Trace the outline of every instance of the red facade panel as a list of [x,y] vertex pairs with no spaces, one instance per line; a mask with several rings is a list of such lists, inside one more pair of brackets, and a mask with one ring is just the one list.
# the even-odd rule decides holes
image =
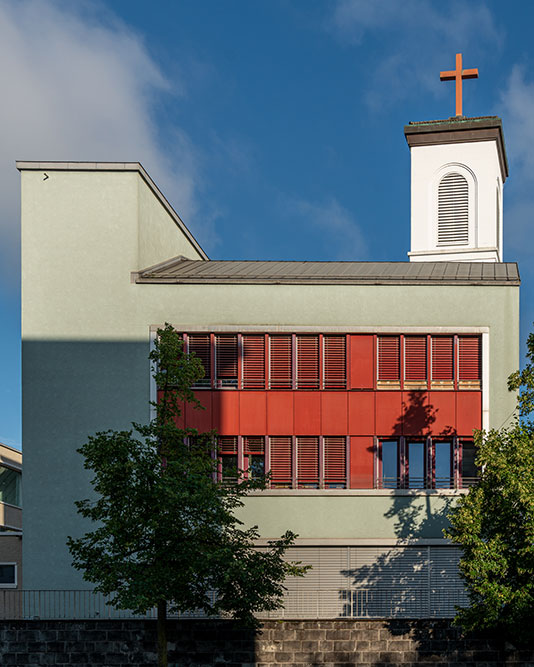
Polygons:
[[428,413],[432,421],[430,429],[431,435],[446,435],[453,434],[456,429],[456,415],[455,392],[451,391],[431,391],[429,394],[429,402]]
[[213,391],[212,405],[213,415],[212,428],[222,435],[233,435],[240,434],[239,413],[239,396],[240,392],[229,390]]
[[306,392],[302,391],[294,393],[294,426],[296,434],[305,435],[315,435],[321,433],[321,417],[320,412],[321,404],[320,400],[321,396],[319,392]]
[[403,391],[402,399],[403,435],[412,436],[426,435],[430,432],[435,419],[430,409],[428,392],[424,391],[417,391]]
[[267,434],[272,435],[277,435],[294,434],[294,400],[293,402],[294,393],[290,391],[281,391],[279,392],[271,392],[267,393]]
[[266,429],[267,425],[266,412],[266,393],[259,391],[242,391],[240,394],[240,423],[241,433],[251,435],[263,435],[267,433]]
[[400,435],[402,432],[403,411],[402,410],[402,393],[399,391],[378,391],[376,394],[376,431],[377,435]]
[[326,392],[321,392],[321,416],[322,434],[337,435],[346,435],[348,432],[348,407],[347,394],[344,392]]
[[373,488],[374,484],[374,441],[373,437],[353,437],[350,438],[350,484],[351,488]]
[[191,403],[186,403],[185,408],[185,425],[189,428],[195,428],[200,432],[205,432],[211,430],[212,426],[212,391],[200,391],[195,393],[195,395],[205,409],[196,408]]
[[456,397],[457,433],[462,436],[471,436],[473,429],[480,429],[482,425],[482,399],[481,392],[467,391],[456,393]]
[[374,386],[374,337],[371,335],[349,335],[350,363],[349,369],[350,375],[350,383],[349,385],[351,389],[372,389]]
[[371,435],[375,434],[375,391],[358,392],[353,392],[348,394],[348,433],[352,435]]

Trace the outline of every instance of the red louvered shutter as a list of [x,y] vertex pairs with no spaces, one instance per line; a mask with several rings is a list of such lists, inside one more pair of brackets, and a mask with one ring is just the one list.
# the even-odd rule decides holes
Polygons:
[[431,364],[432,362],[431,374],[432,382],[447,386],[451,386],[454,379],[454,340],[452,336],[445,336],[435,337],[433,336],[431,340]]
[[426,383],[427,377],[427,340],[426,336],[407,336],[404,338],[405,356],[405,383],[413,385],[418,385]]
[[271,483],[271,488],[291,488],[292,484],[292,440],[290,436],[279,436],[270,438],[270,461]]
[[328,436],[324,438],[324,482],[325,488],[346,488],[346,439],[341,436]]
[[228,386],[237,387],[237,335],[215,335],[216,357],[216,376],[217,386]]
[[378,336],[378,382],[388,384],[394,384],[396,385],[400,383],[400,341],[399,336]]
[[265,339],[264,335],[242,335],[243,373],[243,389],[263,389],[265,386]]
[[270,362],[269,366],[270,372],[270,388],[277,389],[292,389],[292,335],[272,335],[269,342],[270,352]]
[[245,436],[243,439],[245,459],[247,463],[246,467],[249,479],[255,479],[263,477],[265,473],[265,438],[262,436]]
[[319,388],[319,336],[305,336],[297,335],[297,388]]
[[460,336],[458,340],[459,350],[459,369],[458,373],[460,382],[465,386],[479,387],[481,378],[481,361],[480,338],[472,336]]
[[297,484],[298,488],[318,488],[319,484],[319,437],[297,437]]
[[346,388],[346,336],[325,335],[323,338],[324,354],[324,388]]
[[189,353],[195,353],[195,355],[202,363],[204,370],[204,377],[195,383],[194,387],[211,387],[211,353],[210,334],[188,334],[188,349]]

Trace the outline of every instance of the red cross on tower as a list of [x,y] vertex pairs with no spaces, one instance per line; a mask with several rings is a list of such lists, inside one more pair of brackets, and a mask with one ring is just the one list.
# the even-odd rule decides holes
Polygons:
[[456,69],[452,71],[446,71],[440,72],[440,80],[456,80],[456,116],[462,116],[462,80],[467,79],[478,78],[478,69],[462,69],[462,54],[458,53],[456,56]]

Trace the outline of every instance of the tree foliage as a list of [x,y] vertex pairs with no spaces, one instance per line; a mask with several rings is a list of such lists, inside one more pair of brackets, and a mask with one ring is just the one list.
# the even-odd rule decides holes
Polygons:
[[184,353],[181,338],[169,324],[158,332],[158,339],[150,356],[160,397],[153,405],[156,417],[147,425],[133,424],[133,430],[101,432],[92,437],[78,450],[85,458],[85,468],[92,471],[95,498],[77,501],[79,514],[95,523],[95,528],[80,538],[67,539],[74,566],[83,571],[84,579],[95,585],[95,590],[110,596],[112,606],[141,613],[164,603],[170,612],[202,611],[209,616],[226,614],[252,627],[259,626],[254,612],[280,608],[286,576],[302,574],[307,568],[284,561],[284,553],[296,536],[289,531],[265,548],[257,550],[255,543],[259,536],[257,527],[246,528],[235,515],[249,491],[265,486],[262,480],[245,480],[232,484],[217,482],[212,434],[199,435],[195,430],[180,429],[177,425],[181,401],[197,404],[191,385],[204,374],[199,360]]
[[512,640],[521,641],[534,641],[534,502],[534,426],[530,417],[534,407],[534,335],[530,334],[528,341],[528,362],[523,370],[512,374],[508,382],[509,390],[520,390],[518,398],[518,419],[508,428],[475,433],[477,456],[476,461],[480,476],[478,483],[459,501],[449,517],[451,525],[445,535],[462,547],[463,553],[460,563],[460,573],[466,585],[470,604],[468,608],[459,610],[455,621],[467,630],[491,629]]

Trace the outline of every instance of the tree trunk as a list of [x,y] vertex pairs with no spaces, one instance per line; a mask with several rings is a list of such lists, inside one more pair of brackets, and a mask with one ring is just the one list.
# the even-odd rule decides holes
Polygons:
[[158,645],[158,667],[168,667],[167,652],[167,639],[166,628],[167,604],[165,600],[163,600],[157,603],[157,623]]

